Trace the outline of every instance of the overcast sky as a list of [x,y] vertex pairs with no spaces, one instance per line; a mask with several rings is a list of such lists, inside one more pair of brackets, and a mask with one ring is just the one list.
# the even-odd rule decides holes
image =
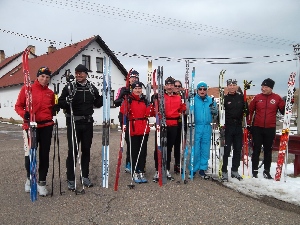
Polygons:
[[[296,0],[253,0],[249,1],[229,0],[185,0],[154,0],[150,1],[134,0],[112,0],[108,1],[98,0],[83,1],[67,0],[0,0],[0,49],[5,51],[7,57],[19,52],[26,48],[30,44],[36,46],[36,54],[41,55],[47,51],[50,41],[43,42],[21,36],[26,35],[68,44],[77,42],[95,35],[100,35],[112,51],[140,55],[148,55],[154,58],[165,56],[173,59],[169,62],[163,59],[152,62],[154,67],[164,66],[164,77],[171,76],[184,81],[185,67],[185,60],[179,62],[175,59],[190,58],[199,58],[195,63],[191,63],[190,67],[196,66],[195,86],[199,81],[205,81],[210,86],[218,86],[218,74],[222,69],[226,70],[225,79],[235,78],[241,85],[244,79],[252,80],[256,86],[251,88],[247,93],[256,94],[260,92],[260,84],[264,79],[269,77],[275,80],[274,92],[286,96],[288,74],[299,69],[298,62],[294,60],[293,49],[293,44],[300,43],[300,25],[299,21],[300,1]],[[126,57],[118,55],[119,59],[128,71],[132,67],[140,72],[142,82],[146,82],[147,66],[147,59],[135,57]],[[248,64],[225,64],[233,62],[252,62]],[[65,45],[54,44],[57,48],[61,48]],[[220,59],[200,59],[202,58],[218,58]],[[21,35],[10,34],[14,32]],[[220,58],[231,58],[225,60]]]

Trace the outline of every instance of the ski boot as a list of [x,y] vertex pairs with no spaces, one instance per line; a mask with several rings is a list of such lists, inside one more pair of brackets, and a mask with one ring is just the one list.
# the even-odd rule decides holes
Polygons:
[[159,180],[159,174],[157,170],[153,178],[153,182],[158,182]]
[[239,175],[238,171],[231,171],[231,176],[232,178],[236,178],[240,181],[244,179]]
[[125,166],[125,173],[131,173],[131,167],[129,161]]
[[227,181],[225,182],[228,182],[228,172],[222,172],[221,181],[223,182]]
[[167,171],[167,179],[173,181],[174,181],[174,179],[171,175],[168,169]]
[[268,179],[272,179],[274,178],[270,175],[269,171],[265,170],[264,169],[263,174],[264,178]]
[[206,175],[204,170],[200,170],[199,173],[200,177],[204,179],[205,180],[207,180],[211,177],[207,175]]

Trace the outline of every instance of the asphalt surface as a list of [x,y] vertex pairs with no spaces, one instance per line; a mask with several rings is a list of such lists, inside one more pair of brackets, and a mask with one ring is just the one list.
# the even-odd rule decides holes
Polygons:
[[[170,181],[162,187],[151,181],[155,171],[153,156],[154,131],[151,131],[148,143],[148,155],[146,169],[146,176],[150,181],[146,184],[135,184],[134,189],[128,189],[131,182],[130,175],[124,173],[125,151],[123,154],[123,158],[118,191],[113,190],[121,133],[116,130],[111,130],[110,143],[110,165],[109,188],[102,188],[101,177],[101,146],[102,136],[101,127],[95,127],[94,137],[91,152],[90,177],[95,187],[85,189],[85,194],[79,195],[67,190],[65,162],[67,149],[66,129],[59,129],[61,165],[62,195],[60,195],[57,157],[55,163],[54,196],[38,197],[38,201],[31,203],[29,194],[24,192],[24,185],[26,177],[24,166],[24,157],[22,132],[19,126],[0,123],[0,168],[1,174],[0,185],[1,189],[0,202],[0,224],[134,224],[299,224],[300,218],[300,207],[271,198],[262,196],[259,200],[252,198],[230,189],[217,182],[203,180],[198,177],[184,185],[180,180],[180,175],[174,175],[176,181]],[[47,180],[47,190],[51,192],[53,146],[50,155],[51,160]]]

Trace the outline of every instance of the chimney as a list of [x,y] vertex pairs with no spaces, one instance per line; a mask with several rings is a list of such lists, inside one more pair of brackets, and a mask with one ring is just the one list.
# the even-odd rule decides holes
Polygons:
[[48,48],[48,54],[56,51],[56,47],[55,47],[52,45],[51,44]]
[[31,45],[27,46],[30,47],[30,52],[33,54],[35,54],[35,46]]
[[5,54],[4,50],[0,50],[0,64],[3,60],[4,62],[5,56]]

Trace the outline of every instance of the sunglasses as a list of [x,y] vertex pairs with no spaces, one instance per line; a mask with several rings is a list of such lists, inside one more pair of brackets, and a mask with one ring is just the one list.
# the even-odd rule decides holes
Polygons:
[[201,90],[207,91],[207,88],[198,88],[198,90],[203,91]]
[[181,88],[181,85],[174,85],[174,87]]

